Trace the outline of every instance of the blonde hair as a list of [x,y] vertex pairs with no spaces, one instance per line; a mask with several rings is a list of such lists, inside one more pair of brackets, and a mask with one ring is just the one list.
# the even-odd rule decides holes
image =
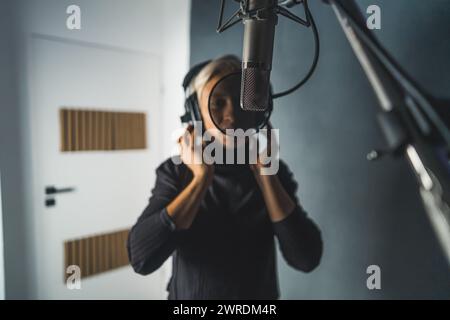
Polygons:
[[206,84],[214,77],[218,75],[226,75],[230,73],[237,72],[241,70],[241,61],[237,56],[233,55],[225,55],[215,59],[210,62],[204,67],[201,70],[194,78],[191,82],[189,86],[192,93],[196,92],[198,96],[201,95],[201,92]]

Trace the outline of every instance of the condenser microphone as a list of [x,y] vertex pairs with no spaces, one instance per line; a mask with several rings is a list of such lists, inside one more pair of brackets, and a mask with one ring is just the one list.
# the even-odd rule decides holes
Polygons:
[[277,4],[277,0],[248,0],[246,2],[248,15],[243,18],[244,28],[243,50],[242,63],[242,77],[240,97],[240,106],[245,111],[258,111],[263,112],[269,110],[270,98],[270,76],[272,63],[275,29],[278,19],[276,10]]

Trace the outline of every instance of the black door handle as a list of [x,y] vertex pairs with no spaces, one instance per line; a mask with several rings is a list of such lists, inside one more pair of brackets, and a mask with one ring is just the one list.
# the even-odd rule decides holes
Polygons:
[[59,189],[53,186],[47,186],[45,189],[45,194],[48,195],[63,193],[66,193],[75,191],[75,188],[71,187],[63,188],[59,188]]

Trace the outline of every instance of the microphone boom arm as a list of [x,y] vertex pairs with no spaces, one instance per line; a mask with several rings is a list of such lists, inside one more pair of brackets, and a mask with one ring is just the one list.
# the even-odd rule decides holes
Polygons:
[[[378,115],[378,122],[387,143],[387,150],[370,152],[367,156],[368,160],[378,159],[381,154],[387,153],[397,156],[405,156],[418,181],[420,192],[426,211],[447,259],[450,265],[450,130],[438,114],[434,105],[435,101],[411,78],[389,54],[366,27],[365,19],[354,0],[321,0],[331,6],[340,24],[377,97],[381,109]],[[304,26],[312,28],[315,42],[315,55],[309,71],[301,81],[290,89],[272,95],[273,99],[285,96],[297,90],[310,79],[317,65],[320,49],[318,32],[306,0],[279,0],[271,8],[276,8],[276,13]],[[240,3],[240,7],[226,22],[222,24],[225,5],[225,0],[221,0],[221,6],[217,32],[221,33],[244,19],[258,18],[258,11],[265,8],[256,8],[249,10],[249,0],[233,0]],[[283,7],[290,8],[303,3],[306,20],[304,20]]]
[[[328,0],[341,26],[375,93],[381,108],[378,119],[382,131],[387,141],[388,147],[388,153],[399,156],[404,155],[407,159],[418,181],[423,202],[426,211],[448,261],[450,264],[450,171],[448,155],[450,144],[450,134],[448,128],[439,117],[433,107],[430,99],[418,85],[414,83],[389,55],[368,30],[364,28],[364,18],[354,0],[340,0]],[[438,155],[444,155],[444,159]],[[439,142],[436,142],[436,135]]]

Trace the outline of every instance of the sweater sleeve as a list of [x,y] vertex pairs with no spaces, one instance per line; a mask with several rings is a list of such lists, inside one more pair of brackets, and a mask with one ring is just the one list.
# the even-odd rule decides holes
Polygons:
[[284,188],[296,205],[292,213],[283,220],[273,223],[274,232],[278,240],[281,252],[284,258],[289,265],[298,270],[306,272],[310,272],[316,268],[320,262],[323,250],[323,245],[320,230],[316,225],[307,215],[301,206],[296,195],[297,188],[297,184],[293,177],[292,173],[284,164],[280,167],[279,178]]
[[169,216],[166,210],[166,206],[176,197],[179,192],[180,181],[177,177],[175,166],[170,159],[160,165],[156,171],[156,182],[147,206],[130,231],[127,243],[128,255],[130,263],[135,271],[140,274],[145,275],[149,274],[156,270],[164,263],[174,250],[176,245],[178,232],[175,229],[175,225]]

